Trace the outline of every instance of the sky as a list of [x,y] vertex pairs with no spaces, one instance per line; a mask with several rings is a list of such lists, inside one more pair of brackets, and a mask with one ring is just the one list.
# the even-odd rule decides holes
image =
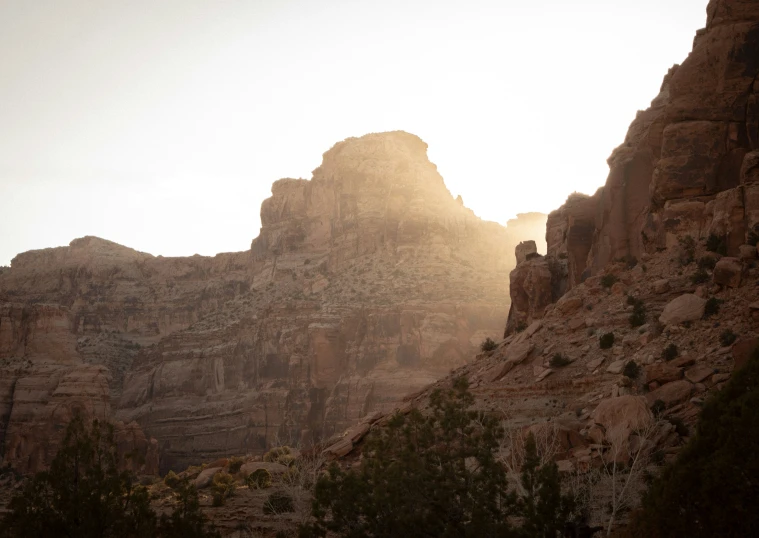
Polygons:
[[156,255],[204,255],[248,249],[260,226],[259,208],[273,181],[283,177],[310,177],[324,153],[339,140],[372,132],[406,130],[424,139],[450,191],[483,218],[503,223],[520,212],[555,210],[574,190],[591,194],[606,181],[608,155],[622,140],[637,110],[647,108],[669,67],[687,57],[696,30],[704,25],[707,0],[275,0],[0,0],[0,265],[7,265],[19,251],[66,245],[75,238],[93,234]]

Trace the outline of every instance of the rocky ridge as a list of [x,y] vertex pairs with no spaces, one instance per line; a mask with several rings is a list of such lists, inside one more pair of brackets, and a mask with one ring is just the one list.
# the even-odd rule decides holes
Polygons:
[[538,215],[521,216],[506,227],[480,220],[446,189],[442,178],[426,155],[426,144],[412,134],[393,132],[348,139],[328,150],[311,180],[283,179],[272,184],[272,196],[261,205],[261,231],[248,252],[166,259],[146,254],[92,236],[74,240],[69,246],[20,254],[0,276],[0,445],[4,462],[23,472],[43,469],[56,450],[63,428],[75,411],[116,422],[147,457],[141,472],[164,471],[232,454],[259,453],[280,442],[306,444],[339,431],[374,412],[391,408],[405,394],[423,387],[471,359],[482,340],[499,335],[509,307],[508,287],[503,277],[514,265],[513,246],[546,222]]

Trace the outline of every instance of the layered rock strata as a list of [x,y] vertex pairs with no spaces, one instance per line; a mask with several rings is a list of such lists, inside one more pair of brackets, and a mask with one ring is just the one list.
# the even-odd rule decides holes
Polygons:
[[133,441],[164,470],[232,454],[262,452],[274,443],[307,443],[334,433],[374,412],[392,407],[406,392],[415,391],[469,361],[485,337],[497,337],[508,312],[508,287],[504,277],[514,266],[514,246],[546,221],[536,214],[521,216],[506,227],[480,220],[449,193],[419,138],[400,131],[349,139],[330,148],[311,180],[283,179],[272,184],[272,196],[261,205],[261,231],[248,252],[181,258],[154,257],[92,236],[76,240],[69,246],[20,254],[0,276],[0,441],[4,460],[22,471],[40,470],[54,455],[66,422],[74,412],[121,422]]

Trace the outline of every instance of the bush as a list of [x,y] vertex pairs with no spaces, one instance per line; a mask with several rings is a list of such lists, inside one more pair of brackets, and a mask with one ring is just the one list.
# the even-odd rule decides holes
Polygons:
[[739,537],[754,536],[759,528],[759,512],[755,508],[759,502],[759,459],[756,455],[756,448],[759,444],[759,349],[757,349],[743,368],[736,370],[723,389],[705,402],[694,434],[688,443],[680,452],[675,462],[667,467],[648,489],[642,500],[642,508],[632,519],[631,536],[662,537]]
[[705,319],[718,314],[720,310],[720,305],[722,301],[714,297],[710,297],[706,302],[705,305],[703,317]]
[[289,463],[282,463],[282,460],[285,460],[287,456],[290,456],[292,451],[289,446],[282,446],[278,447],[275,447],[270,450],[264,455],[263,460],[265,462],[274,462],[289,465]]
[[701,284],[705,283],[709,281],[709,274],[705,270],[700,268],[691,276],[691,280],[693,284]]
[[602,286],[607,289],[612,287],[618,280],[617,276],[612,274],[607,274],[602,277],[600,281]]
[[232,457],[229,462],[228,470],[230,474],[234,474],[238,473],[240,469],[244,462],[243,458],[236,457]]
[[623,375],[631,379],[636,379],[640,376],[641,368],[635,361],[631,360],[627,362],[623,370]]
[[666,361],[670,361],[676,358],[679,352],[677,347],[674,343],[670,343],[667,347],[663,349],[662,354],[662,358]]
[[698,262],[698,267],[703,270],[714,270],[717,261],[715,257],[711,256],[705,256],[700,258]]
[[555,353],[549,362],[549,365],[554,368],[559,368],[564,367],[571,364],[571,360],[564,356],[560,353]]
[[294,505],[292,497],[284,493],[278,492],[274,492],[269,495],[263,507],[264,514],[271,515],[294,512]]
[[721,333],[720,338],[720,342],[723,347],[731,346],[737,339],[737,335],[730,329],[727,329]]
[[247,486],[251,489],[268,489],[272,484],[272,477],[268,470],[264,469],[257,469],[246,478],[246,482]]
[[711,234],[707,239],[706,247],[708,251],[716,253],[726,257],[727,254],[727,244],[726,237],[717,235]]
[[645,305],[642,300],[635,298],[631,296],[628,296],[627,302],[633,306],[633,312],[630,317],[629,320],[632,328],[639,327],[645,324],[646,320],[646,310]]
[[496,342],[490,338],[489,337],[484,341],[482,342],[480,347],[482,352],[487,352],[495,350],[498,347]]
[[664,401],[660,399],[657,399],[653,404],[651,408],[653,414],[657,417],[661,415],[666,409],[666,405]]
[[696,242],[692,236],[688,235],[688,236],[678,238],[678,241],[683,251],[683,255],[680,260],[683,265],[687,265],[693,262],[695,255],[696,246]]
[[601,349],[608,349],[612,347],[615,341],[615,337],[613,333],[609,332],[602,335],[599,339],[599,345]]
[[176,489],[183,480],[171,469],[164,478],[164,484],[172,489]]
[[214,475],[211,486],[211,490],[213,497],[213,506],[222,506],[229,497],[233,496],[236,489],[235,477],[225,472],[219,472]]
[[674,426],[675,426],[675,430],[678,435],[682,437],[687,437],[690,433],[688,427],[682,419],[678,417],[668,417],[667,421]]

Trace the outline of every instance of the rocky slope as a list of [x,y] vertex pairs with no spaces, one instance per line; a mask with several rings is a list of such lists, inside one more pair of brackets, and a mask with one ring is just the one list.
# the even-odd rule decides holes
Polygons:
[[[549,427],[557,441],[552,454],[562,470],[582,475],[615,460],[629,463],[630,447],[640,447],[650,458],[638,472],[656,472],[656,465],[673,457],[686,440],[706,397],[721,386],[759,344],[759,276],[757,244],[759,237],[759,144],[756,105],[759,64],[759,3],[746,1],[712,0],[707,7],[707,27],[696,34],[693,51],[684,63],[671,69],[650,109],[637,115],[624,142],[609,158],[610,173],[605,185],[594,196],[571,195],[565,205],[549,215],[546,229],[547,253],[541,256],[533,242],[524,242],[516,248],[519,264],[510,276],[511,308],[504,338],[495,351],[482,354],[424,391],[409,396],[398,411],[427,406],[429,392],[461,374],[469,378],[479,407],[504,417],[506,427],[536,431]],[[382,426],[387,415],[372,417],[335,439],[325,453],[350,460],[367,431]],[[596,484],[592,523],[606,525],[611,493]]]
[[311,180],[283,179],[272,184],[272,196],[261,205],[261,231],[248,252],[181,258],[154,257],[92,236],[75,240],[69,246],[20,254],[0,276],[0,445],[4,461],[23,471],[37,471],[52,459],[66,423],[75,411],[116,421],[125,451],[138,447],[147,458],[142,473],[177,468],[231,454],[257,453],[280,441],[307,443],[341,430],[373,412],[390,408],[406,393],[419,389],[469,361],[484,338],[499,336],[509,307],[507,274],[514,265],[513,246],[545,225],[545,216],[529,214],[510,222],[508,228],[479,219],[448,191],[419,138],[401,131],[348,139],[329,150]]

